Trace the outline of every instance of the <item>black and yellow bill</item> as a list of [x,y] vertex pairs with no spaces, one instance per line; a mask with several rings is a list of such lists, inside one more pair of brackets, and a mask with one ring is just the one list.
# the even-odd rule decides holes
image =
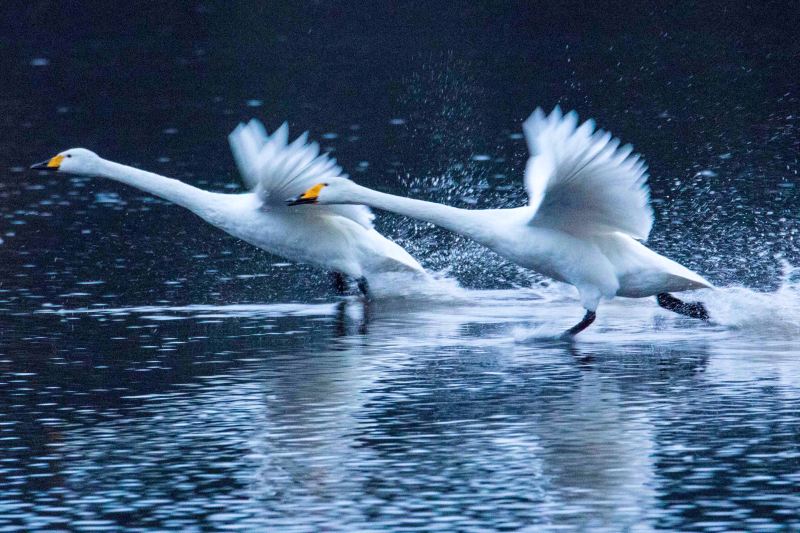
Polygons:
[[324,183],[319,183],[306,190],[304,193],[298,196],[287,200],[286,202],[288,206],[292,206],[304,204],[313,204],[317,202],[320,191],[328,184]]
[[33,165],[29,168],[36,170],[58,171],[58,170],[64,158],[64,155],[56,155],[50,159]]

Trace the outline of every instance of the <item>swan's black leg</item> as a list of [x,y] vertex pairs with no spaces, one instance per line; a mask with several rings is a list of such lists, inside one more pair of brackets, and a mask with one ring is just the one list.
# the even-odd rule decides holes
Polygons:
[[565,332],[565,335],[572,336],[576,335],[585,329],[594,322],[596,316],[596,312],[587,310],[587,311],[582,320],[574,326],[569,329]]
[[342,337],[346,336],[347,332],[346,327],[346,317],[347,301],[343,300],[337,304],[336,311],[334,318],[334,335],[338,337]]
[[709,321],[709,315],[707,310],[703,303],[699,302],[692,302],[690,303],[684,302],[668,293],[661,293],[657,295],[657,301],[660,307],[688,317]]
[[369,286],[366,277],[362,277],[357,280],[357,285],[359,290],[365,298],[369,298]]
[[331,272],[330,275],[333,287],[337,294],[342,295],[346,295],[348,291],[348,285],[344,275],[338,272]]
[[368,330],[368,326],[371,318],[371,311],[370,307],[371,305],[369,300],[365,298],[363,305],[363,317],[358,330],[359,334],[363,335],[367,334]]

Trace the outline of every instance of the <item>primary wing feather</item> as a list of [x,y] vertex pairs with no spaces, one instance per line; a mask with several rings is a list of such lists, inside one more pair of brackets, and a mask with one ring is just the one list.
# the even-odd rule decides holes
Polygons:
[[548,117],[539,107],[525,122],[523,128],[530,152],[525,174],[525,184],[534,214],[530,223],[553,228],[579,235],[617,231],[642,240],[647,240],[653,221],[653,214],[649,202],[646,167],[637,154],[631,155],[633,149],[629,144],[619,148],[619,141],[606,132],[595,129],[594,121],[589,120],[578,126],[578,115],[573,111],[564,116],[557,106]]
[[[288,126],[285,122],[270,136],[260,121],[253,119],[246,124],[239,124],[228,137],[233,155],[245,185],[259,196],[264,203],[276,208],[284,208],[287,199],[301,194],[313,185],[335,177],[347,177],[333,159],[326,154],[320,154],[319,145],[314,142],[308,143],[308,134],[304,133],[289,144]],[[328,205],[314,207],[322,211],[348,218],[367,228],[372,228],[373,213],[367,207],[359,205]]]

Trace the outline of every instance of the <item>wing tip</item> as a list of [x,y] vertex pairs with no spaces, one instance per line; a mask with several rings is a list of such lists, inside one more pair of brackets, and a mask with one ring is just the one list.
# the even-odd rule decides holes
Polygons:
[[574,134],[579,128],[579,123],[581,129],[585,128],[589,137],[595,129],[595,122],[591,119],[586,120],[582,125],[580,123],[578,114],[574,109],[564,113],[560,105],[556,104],[548,116],[541,106],[537,106],[533,112],[523,123],[523,130],[530,150],[532,154],[537,153],[536,147],[539,139],[546,132],[554,131],[560,128],[559,134],[568,137]]
[[570,111],[563,115],[562,122],[569,125],[569,130],[570,132],[575,130],[579,121],[578,113],[574,110],[570,110]]
[[230,144],[239,143],[242,133],[246,126],[243,122],[239,122],[235,128],[228,134],[228,139]]
[[288,146],[289,130],[289,125],[287,121],[284,121],[280,126],[273,131],[271,135],[268,135],[268,139],[273,142],[281,146]]

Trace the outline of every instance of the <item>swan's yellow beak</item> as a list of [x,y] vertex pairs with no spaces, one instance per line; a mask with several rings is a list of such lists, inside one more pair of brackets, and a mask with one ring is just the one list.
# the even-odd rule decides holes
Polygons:
[[288,199],[286,203],[288,206],[292,206],[304,204],[313,204],[317,202],[320,191],[328,184],[324,183],[319,183],[310,188],[300,195],[294,198]]
[[64,158],[64,155],[57,155],[52,158],[46,161],[35,164],[30,167],[31,169],[38,170],[57,171],[59,168]]

